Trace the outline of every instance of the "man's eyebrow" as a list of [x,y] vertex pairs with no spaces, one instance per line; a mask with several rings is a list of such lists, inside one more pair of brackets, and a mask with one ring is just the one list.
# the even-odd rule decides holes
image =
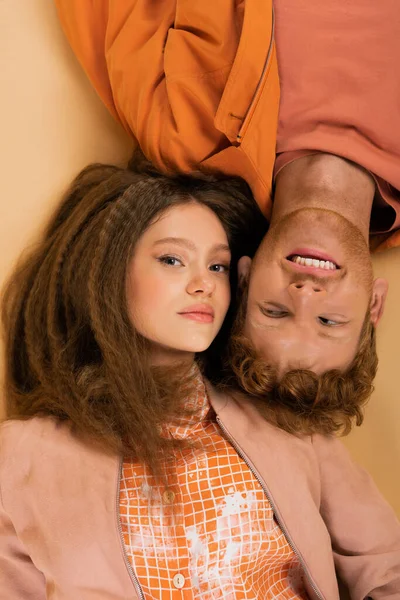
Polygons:
[[[190,240],[185,238],[173,237],[166,237],[156,241],[152,246],[156,246],[168,243],[173,243],[182,246],[191,250],[196,250],[196,245]],[[223,243],[219,244],[215,244],[212,249],[215,251],[225,251],[230,252],[230,247],[226,244]]]

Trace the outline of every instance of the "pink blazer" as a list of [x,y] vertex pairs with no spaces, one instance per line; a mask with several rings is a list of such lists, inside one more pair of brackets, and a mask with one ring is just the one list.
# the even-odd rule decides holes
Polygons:
[[[77,440],[68,427],[48,418],[36,418],[26,421],[11,421],[1,425],[0,433],[0,600],[115,600],[140,599],[140,594],[129,571],[119,527],[118,498],[120,457],[106,454]],[[271,502],[277,519],[305,569],[308,595],[312,599],[339,600],[337,574],[347,587],[352,600],[377,599],[391,600],[400,599],[400,525],[391,509],[380,495],[370,477],[352,461],[341,443],[336,438],[319,436],[296,437],[278,429],[263,420],[247,399],[239,401],[210,389],[210,399],[221,427],[258,478]]]

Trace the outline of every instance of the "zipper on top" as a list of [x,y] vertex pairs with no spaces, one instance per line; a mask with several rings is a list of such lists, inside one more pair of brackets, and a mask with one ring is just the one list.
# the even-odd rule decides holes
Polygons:
[[243,121],[236,138],[238,143],[240,143],[247,129],[248,123],[252,116],[254,110],[252,110],[256,103],[260,94],[270,62],[274,40],[275,18],[275,14],[273,6],[272,9],[272,18],[271,37],[269,46],[266,58],[264,64],[263,69],[254,93],[253,97],[251,101],[244,117]]
[[253,466],[244,452],[234,439],[221,421],[220,417],[216,416],[216,420],[219,426],[240,457],[242,458],[262,488],[270,504],[276,519],[281,529],[285,536],[287,541],[300,563],[311,587],[319,600],[324,600],[323,596],[316,586],[305,564],[303,559],[289,534],[287,529],[280,519],[277,513],[276,506],[267,487],[267,485]]
[[125,564],[134,587],[138,597],[141,600],[145,600],[145,597],[136,574],[135,573],[127,554],[125,545],[123,537],[122,526],[120,514],[119,498],[120,492],[120,484],[122,475],[123,463],[123,459],[120,457],[118,472],[116,495],[116,514],[118,531],[119,531],[121,545]]
[[[257,471],[253,466],[247,456],[231,435],[225,426],[221,421],[220,417],[216,415],[216,421],[237,453],[244,461],[260,485],[271,506],[276,519],[289,545],[293,551],[302,567],[311,587],[319,600],[324,600],[323,596],[316,586],[302,558],[287,529],[280,519],[277,513],[276,506],[267,487],[265,482]],[[133,585],[140,600],[145,600],[144,594],[127,554],[123,536],[119,505],[120,483],[122,475],[123,463],[123,459],[120,458],[118,471],[116,495],[116,513],[117,523],[123,555],[124,561]]]

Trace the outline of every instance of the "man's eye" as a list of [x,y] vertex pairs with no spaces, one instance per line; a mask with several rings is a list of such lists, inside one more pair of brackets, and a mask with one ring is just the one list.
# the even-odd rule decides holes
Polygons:
[[286,316],[287,316],[287,312],[278,310],[264,309],[264,315],[265,313],[268,317],[275,318],[282,318]]
[[169,255],[160,256],[157,260],[161,263],[167,266],[173,266],[171,267],[179,266],[183,266],[183,264],[181,260],[176,257]]
[[229,265],[225,264],[215,264],[210,266],[210,270],[214,272],[221,273],[228,273],[230,269]]
[[338,322],[324,317],[318,317],[321,324],[328,327],[333,327],[339,325],[341,325],[342,324]]

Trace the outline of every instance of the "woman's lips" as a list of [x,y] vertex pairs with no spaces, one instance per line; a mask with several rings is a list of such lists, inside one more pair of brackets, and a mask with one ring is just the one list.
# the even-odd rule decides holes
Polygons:
[[188,319],[201,323],[210,323],[214,321],[214,310],[211,306],[204,304],[199,305],[194,305],[186,308],[178,313],[181,316]]
[[193,312],[195,313],[179,313],[182,317],[201,323],[211,323],[214,321],[214,317],[212,315],[204,313],[197,313]]

